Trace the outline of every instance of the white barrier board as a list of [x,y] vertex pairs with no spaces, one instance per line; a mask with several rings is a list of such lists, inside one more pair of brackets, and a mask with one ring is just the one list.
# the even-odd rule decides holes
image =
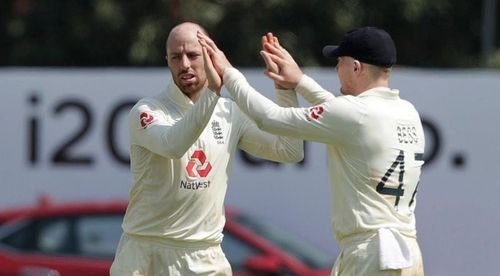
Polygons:
[[[167,69],[33,69],[3,68],[0,72],[0,107],[3,113],[0,117],[2,127],[0,139],[0,208],[30,204],[34,204],[42,192],[59,201],[120,198],[126,198],[131,181],[127,163],[128,158],[126,117],[131,106],[137,99],[163,91],[171,76]],[[390,87],[401,89],[401,97],[412,101],[420,112],[424,122],[427,144],[425,157],[428,161],[423,171],[417,202],[417,227],[427,275],[489,275],[496,272],[495,263],[500,242],[495,233],[500,226],[500,213],[496,202],[500,189],[496,174],[500,167],[496,157],[500,155],[500,128],[497,122],[500,112],[497,106],[500,102],[500,71],[419,70],[395,67]],[[324,145],[307,143],[305,162],[297,165],[279,165],[246,157],[239,153],[233,168],[226,203],[259,217],[270,220],[321,247],[335,257],[338,249],[331,233],[330,217],[330,190]],[[334,69],[310,69],[304,71],[338,96],[338,81]],[[245,69],[244,73],[252,85],[274,100],[273,85],[262,73],[262,69]]]

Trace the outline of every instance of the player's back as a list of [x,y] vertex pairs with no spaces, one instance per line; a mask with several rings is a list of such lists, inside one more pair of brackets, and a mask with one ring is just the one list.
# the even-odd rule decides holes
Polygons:
[[413,212],[414,204],[410,202],[419,180],[420,169],[423,164],[423,155],[425,143],[423,130],[419,115],[413,105],[407,101],[400,99],[395,100],[375,99],[367,99],[375,103],[368,103],[370,115],[366,116],[366,121],[363,125],[361,134],[366,140],[365,148],[371,152],[368,162],[373,171],[372,177],[375,177],[376,189],[379,194],[383,195],[387,202],[391,203],[397,212],[404,215],[409,215],[408,211]]
[[332,211],[334,222],[334,229],[338,238],[355,233],[384,227],[397,229],[409,235],[415,235],[415,224],[413,211],[415,206],[415,194],[420,175],[420,169],[423,163],[422,159],[424,148],[424,137],[419,115],[411,103],[400,99],[397,90],[382,90],[355,97],[353,108],[358,109],[360,116],[355,117],[357,121],[351,122],[356,134],[347,144],[330,146],[330,167],[333,187],[332,191],[333,203]]

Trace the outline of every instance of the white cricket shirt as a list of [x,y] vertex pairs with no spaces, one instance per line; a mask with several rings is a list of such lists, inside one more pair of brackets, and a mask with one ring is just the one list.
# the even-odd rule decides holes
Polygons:
[[[172,81],[166,92],[154,97],[141,99],[132,109],[129,117],[131,170],[133,177],[133,184],[129,193],[129,203],[123,222],[124,233],[178,242],[189,242],[220,243],[222,239],[222,231],[225,221],[223,204],[231,165],[237,147],[258,157],[281,162],[297,162],[303,159],[303,141],[298,139],[274,136],[259,129],[237,106],[233,101],[219,97],[207,89],[195,104],[179,90]],[[298,106],[297,97],[292,90],[278,92],[278,101],[285,106]]]
[[241,109],[251,117],[261,129],[280,135],[284,135],[323,143],[327,145],[331,183],[332,213],[333,230],[337,241],[354,234],[385,228],[397,229],[402,234],[416,236],[414,212],[416,190],[419,180],[424,148],[424,134],[419,115],[413,105],[407,101],[400,99],[398,90],[381,87],[368,90],[357,96],[346,96],[336,97],[305,75],[295,90],[314,106],[307,108],[281,108],[254,90],[238,70],[231,68],[224,72],[224,85]]

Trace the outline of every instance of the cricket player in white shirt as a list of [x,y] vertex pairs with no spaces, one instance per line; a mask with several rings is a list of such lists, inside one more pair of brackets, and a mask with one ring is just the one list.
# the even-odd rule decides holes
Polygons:
[[319,142],[327,145],[331,186],[333,231],[341,250],[331,275],[424,275],[423,264],[416,234],[415,215],[416,197],[425,147],[423,130],[418,112],[411,103],[400,98],[398,90],[389,88],[389,78],[392,66],[396,61],[396,50],[392,38],[384,30],[372,27],[362,27],[346,33],[338,46],[326,46],[323,51],[325,56],[337,59],[337,71],[343,96],[335,97],[302,72],[288,52],[280,46],[275,37],[270,34],[263,38],[265,47],[261,54],[271,70],[267,73],[278,86],[295,90],[314,106],[307,108],[292,108],[280,107],[253,89],[240,72],[233,67],[211,39],[199,33],[200,42],[210,56],[214,68],[206,69],[209,73],[215,71],[221,76],[228,91],[240,108],[255,121],[260,128],[271,133]]
[[[166,275],[232,275],[231,267],[220,247],[223,236],[222,232],[225,222],[224,201],[231,164],[238,148],[259,157],[280,162],[297,162],[303,159],[303,140],[272,135],[261,130],[241,111],[233,101],[219,97],[221,82],[219,77],[208,86],[207,76],[204,70],[204,56],[196,35],[197,31],[205,32],[198,24],[185,22],[172,29],[166,43],[167,60],[173,80],[166,91],[154,97],[141,99],[132,109],[129,116],[131,170],[134,182],[129,193],[129,202],[123,223],[123,232],[110,272],[111,276]],[[284,106],[298,106],[297,98],[293,90],[277,91],[278,102]]]

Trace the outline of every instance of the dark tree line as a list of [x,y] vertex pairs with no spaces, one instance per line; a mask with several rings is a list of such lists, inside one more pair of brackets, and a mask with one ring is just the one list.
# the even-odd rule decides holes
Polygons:
[[[302,66],[325,66],[332,62],[320,57],[323,45],[338,42],[344,32],[358,26],[368,25],[382,27],[392,34],[398,49],[398,64],[403,66],[426,67],[480,67],[482,1],[458,0],[342,0],[336,1],[330,0],[169,0],[1,0],[0,5],[0,66],[164,66],[164,42],[169,29],[178,23],[187,20],[202,24],[235,65],[247,67],[263,66],[258,53],[260,46],[260,36],[269,31],[274,32]],[[499,48],[500,26],[496,24],[496,54],[492,57],[494,66],[500,69],[500,52]]]

